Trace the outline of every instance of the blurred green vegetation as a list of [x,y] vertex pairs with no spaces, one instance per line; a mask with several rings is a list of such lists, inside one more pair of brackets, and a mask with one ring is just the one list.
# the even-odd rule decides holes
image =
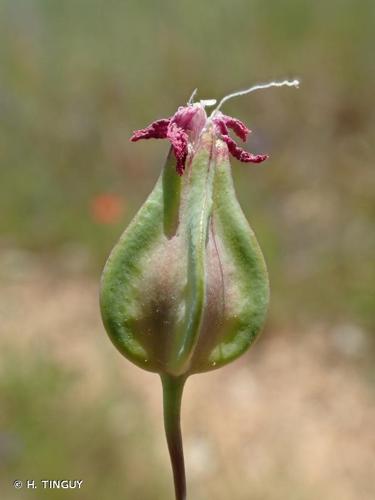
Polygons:
[[[59,499],[67,496],[81,500],[97,498],[155,499],[155,490],[163,499],[169,490],[169,478],[157,459],[152,432],[139,397],[128,388],[121,390],[114,373],[105,375],[104,393],[88,402],[87,394],[80,394],[81,374],[68,369],[46,355],[26,356],[21,360],[19,353],[8,352],[0,374],[0,390],[2,402],[2,415],[0,419],[0,452],[2,493],[4,500],[24,497],[12,487],[12,481],[17,478],[23,481],[35,479],[36,488],[27,490],[27,498],[40,499],[44,498]],[[73,490],[43,489],[41,479],[79,479],[83,481],[81,489]],[[148,480],[143,480],[147,470]]]
[[[317,321],[328,319],[357,322],[368,328],[374,325],[374,226],[375,208],[374,144],[375,133],[374,100],[375,60],[373,56],[375,13],[374,0],[333,0],[326,2],[288,0],[180,1],[64,0],[1,0],[0,5],[0,240],[1,248],[21,248],[46,256],[83,254],[88,272],[98,273],[109,251],[154,184],[167,150],[166,143],[129,144],[128,137],[133,129],[140,128],[156,118],[170,115],[198,87],[201,98],[219,97],[232,90],[274,78],[299,77],[303,81],[299,91],[286,89],[265,91],[227,103],[225,111],[244,120],[254,131],[248,145],[250,150],[269,152],[272,158],[260,168],[233,164],[234,176],[242,206],[258,236],[269,266],[273,295],[271,314],[274,322],[296,322],[299,318]],[[115,197],[120,207],[112,224],[104,223],[95,214],[95,203],[102,194]]]
[[[375,232],[375,117],[374,94],[375,68],[374,48],[375,0],[334,0],[319,3],[307,0],[126,1],[114,0],[0,0],[0,270],[0,277],[27,275],[27,267],[40,262],[38,277],[42,266],[62,274],[72,271],[78,284],[83,271],[97,280],[108,252],[153,187],[167,152],[166,142],[128,143],[131,132],[160,117],[171,115],[198,86],[198,98],[215,98],[258,82],[297,77],[302,80],[301,88],[263,91],[226,103],[225,112],[241,118],[254,131],[246,147],[251,151],[270,153],[271,159],[256,168],[233,162],[233,174],[241,204],[258,237],[268,263],[272,294],[269,328],[279,331],[285,324],[292,332],[317,331],[309,325],[345,325],[329,330],[353,340],[375,326]],[[112,350],[103,370],[103,387],[90,398],[82,389],[82,375],[46,352],[45,345],[61,354],[49,334],[58,330],[69,355],[81,330],[87,331],[84,343],[99,341],[96,348],[104,360],[103,345],[108,342],[96,316],[96,302],[74,313],[75,304],[85,295],[86,280],[74,295],[64,281],[58,296],[56,311],[48,298],[60,289],[53,283],[41,285],[38,278],[25,292],[25,297],[38,297],[23,316],[28,299],[16,297],[0,306],[0,318],[14,316],[3,336],[10,345],[30,329],[34,332],[34,349],[2,351],[0,374],[1,415],[0,426],[1,497],[7,500],[23,498],[136,499],[166,499],[171,493],[170,471],[157,453],[156,437],[140,396],[118,377],[119,369],[112,365]],[[320,459],[311,446],[302,456],[324,464],[325,447],[346,415],[351,422],[359,387],[346,388],[353,379],[344,366],[331,390],[315,413],[301,403],[301,420],[312,411],[305,435],[293,427],[285,445],[326,439]],[[289,354],[281,368],[272,343],[276,366],[268,383],[270,395],[259,423],[272,414],[275,380],[289,372],[279,388],[282,402],[296,385],[321,377],[305,398],[314,401],[325,394],[327,380],[337,368],[337,357],[320,362],[320,351],[309,358],[309,350]],[[279,462],[283,467],[255,485],[254,498],[335,498],[328,489],[320,493],[321,482],[293,470],[300,462],[282,442]],[[216,492],[212,498],[250,498],[237,474],[238,449],[226,456],[232,437],[232,428],[220,460],[228,465],[228,474],[214,474],[209,485],[196,488],[205,500],[206,491]],[[13,490],[11,480],[29,478],[83,478],[85,486],[80,492],[51,490]],[[364,475],[354,475],[353,488],[357,495],[364,478],[373,478],[365,458],[343,448],[333,466],[342,465],[342,476],[328,470],[332,484],[346,486],[353,472],[343,459],[350,456]],[[273,459],[275,436],[282,437],[295,407],[286,399],[285,419],[270,426],[264,461]],[[222,413],[202,406],[199,417],[208,419],[204,428],[198,418],[197,435],[215,426]],[[368,413],[366,401],[346,433],[356,441]],[[253,406],[251,377],[245,373],[238,400]],[[307,358],[317,361],[318,368],[298,375]],[[344,399],[333,413],[337,394],[354,398]],[[254,451],[250,442],[250,455],[262,457],[260,444]],[[213,453],[203,463],[208,472]],[[295,353],[298,357],[296,367],[289,369]],[[331,440],[338,448],[346,439]],[[7,279],[0,291],[7,297]],[[257,381],[264,381],[266,373],[260,372]],[[316,420],[322,424],[311,435]],[[360,443],[371,442],[364,434]]]

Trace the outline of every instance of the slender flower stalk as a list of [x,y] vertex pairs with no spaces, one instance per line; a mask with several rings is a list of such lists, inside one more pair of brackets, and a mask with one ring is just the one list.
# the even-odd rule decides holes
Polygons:
[[174,478],[175,492],[176,500],[186,500],[186,483],[184,458],[181,429],[180,421],[181,411],[181,403],[183,390],[186,379],[184,376],[175,378],[165,374],[161,376],[163,391],[164,425]]
[[214,370],[234,360],[246,351],[260,333],[265,320],[269,297],[268,277],[265,263],[254,233],[247,222],[236,198],[231,174],[230,155],[244,163],[259,164],[268,158],[268,154],[253,154],[242,148],[230,134],[245,142],[251,132],[242,121],[221,113],[222,105],[229,99],[263,88],[284,86],[297,86],[297,81],[285,81],[256,86],[224,97],[208,118],[204,108],[217,104],[215,100],[195,101],[196,89],[185,107],[180,107],[173,116],[157,120],[146,127],[134,132],[130,140],[134,142],[144,139],[167,139],[171,145],[165,165],[153,190],[112,251],[102,275],[100,299],[103,322],[111,340],[123,355],[140,367],[160,375],[163,388],[164,424],[173,471],[176,500],[186,500],[186,481],[180,422],[181,402],[184,385],[189,375]]

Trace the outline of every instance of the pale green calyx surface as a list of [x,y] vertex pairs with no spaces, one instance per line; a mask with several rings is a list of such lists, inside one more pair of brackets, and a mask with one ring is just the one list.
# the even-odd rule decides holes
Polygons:
[[177,376],[211,370],[230,362],[246,351],[261,330],[265,319],[269,294],[267,272],[262,254],[254,234],[243,214],[235,195],[227,146],[217,135],[214,127],[210,124],[198,139],[183,176],[177,176],[175,169],[175,160],[172,150],[154,189],[111,253],[103,273],[101,289],[101,307],[104,324],[112,341],[124,356],[146,370]]

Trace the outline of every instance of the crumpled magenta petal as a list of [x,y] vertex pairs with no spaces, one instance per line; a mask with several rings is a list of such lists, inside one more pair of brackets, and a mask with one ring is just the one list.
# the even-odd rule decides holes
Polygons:
[[230,153],[241,162],[250,163],[258,163],[262,162],[268,158],[268,155],[255,155],[246,151],[237,145],[235,141],[229,136],[228,127],[232,129],[241,139],[246,140],[247,136],[250,131],[241,121],[231,117],[221,114],[213,120],[218,132],[219,132],[222,139],[227,145]]
[[235,134],[244,141],[246,141],[249,133],[251,132],[246,126],[243,122],[238,119],[229,116],[223,115],[220,117],[228,128],[232,129]]
[[[141,139],[148,139],[152,138],[169,140],[176,158],[176,170],[179,175],[183,175],[189,150],[189,143],[194,148],[202,132],[209,122],[203,106],[198,104],[190,105],[180,107],[174,115],[168,118],[158,120],[152,123],[146,128],[135,131],[130,140],[135,142]],[[229,152],[241,162],[246,162],[259,163],[268,158],[268,155],[255,155],[239,147],[229,134],[229,128],[241,139],[245,142],[250,131],[243,122],[236,118],[225,115],[218,111],[212,118],[212,122],[215,128],[216,134],[220,138],[227,144]]]
[[183,174],[185,167],[186,160],[188,153],[188,134],[181,128],[175,123],[171,123],[168,128],[167,137],[171,143],[177,161],[176,168],[178,174],[181,175]]
[[222,135],[222,140],[227,144],[229,152],[236,158],[241,162],[250,163],[258,163],[262,162],[268,158],[268,155],[263,154],[255,155],[251,153],[246,151],[237,145],[233,139],[227,135]]
[[148,139],[152,138],[161,139],[167,138],[171,143],[176,159],[176,169],[179,175],[182,175],[185,169],[186,160],[188,155],[188,147],[189,141],[193,143],[198,139],[200,134],[206,123],[207,117],[202,106],[190,106],[180,107],[172,117],[158,120],[152,123],[146,128],[135,131],[130,140],[135,142],[141,139]]
[[193,126],[192,121],[197,112],[197,108],[192,106],[187,106],[185,107],[179,107],[172,119],[173,122],[177,124],[178,127],[187,130],[192,130]]
[[142,139],[151,139],[149,138],[163,139],[167,137],[168,127],[170,123],[171,119],[170,118],[166,119],[161,119],[156,121],[152,123],[146,128],[134,131],[130,141],[135,142]]
[[225,122],[222,118],[222,116],[221,116],[214,119],[213,121],[214,125],[215,123],[216,129],[221,135],[228,135],[229,133],[227,126]]

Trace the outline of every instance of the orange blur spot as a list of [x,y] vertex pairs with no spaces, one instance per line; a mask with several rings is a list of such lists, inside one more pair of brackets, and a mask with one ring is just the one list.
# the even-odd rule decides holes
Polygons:
[[121,197],[115,194],[101,194],[94,197],[91,202],[90,213],[95,222],[102,224],[110,224],[118,222],[123,212],[124,206],[123,201]]

